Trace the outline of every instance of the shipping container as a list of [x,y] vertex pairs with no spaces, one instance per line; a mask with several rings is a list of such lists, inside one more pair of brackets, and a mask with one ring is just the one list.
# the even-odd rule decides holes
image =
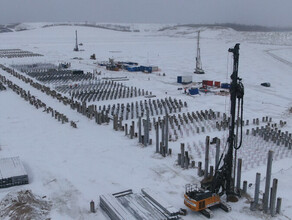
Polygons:
[[202,84],[208,86],[213,86],[213,81],[209,80],[204,80],[203,79]]
[[136,72],[141,71],[140,67],[134,66],[130,66],[126,69],[130,72]]
[[199,89],[197,88],[193,88],[189,89],[189,94],[191,95],[195,95],[199,94]]
[[220,88],[221,86],[221,82],[217,81],[215,81],[214,84],[214,86]]
[[192,76],[182,76],[182,82],[183,84],[187,84],[192,83]]
[[182,76],[177,76],[177,83],[182,83]]
[[146,66],[140,66],[140,69],[143,73],[145,70]]
[[159,70],[158,66],[150,66],[153,72],[158,71],[159,71]]
[[141,71],[144,72],[148,73],[152,73],[152,67],[150,66],[140,66]]
[[221,83],[221,88],[230,89],[230,84],[228,83]]

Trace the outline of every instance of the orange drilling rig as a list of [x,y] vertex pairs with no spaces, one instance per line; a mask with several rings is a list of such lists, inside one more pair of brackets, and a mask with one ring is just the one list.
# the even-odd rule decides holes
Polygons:
[[[198,212],[200,212],[204,215],[209,218],[213,217],[213,213],[210,208],[217,206],[223,209],[224,211],[229,212],[232,208],[220,197],[226,194],[227,201],[235,201],[239,195],[235,190],[234,185],[234,178],[232,177],[233,165],[233,151],[239,149],[242,144],[242,123],[240,123],[241,129],[240,142],[237,147],[235,133],[235,126],[236,110],[236,101],[238,100],[237,118],[241,114],[240,118],[242,119],[243,113],[243,105],[244,87],[241,81],[242,79],[238,77],[239,49],[239,44],[236,44],[234,48],[231,48],[227,51],[233,53],[233,72],[231,76],[230,94],[231,104],[231,112],[229,128],[229,136],[227,141],[228,149],[226,155],[222,154],[218,163],[215,168],[215,174],[211,178],[205,179],[201,182],[201,186],[188,184],[186,187],[184,197],[184,204],[192,210]],[[222,160],[223,158],[223,164],[220,166]]]

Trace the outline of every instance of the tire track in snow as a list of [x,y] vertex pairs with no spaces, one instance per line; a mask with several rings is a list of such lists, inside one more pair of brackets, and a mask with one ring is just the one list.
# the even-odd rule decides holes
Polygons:
[[290,48],[284,48],[282,49],[277,49],[265,50],[266,53],[275,59],[291,67],[292,67],[292,62],[289,61],[277,55],[276,55],[270,51],[280,50],[287,49],[292,49]]

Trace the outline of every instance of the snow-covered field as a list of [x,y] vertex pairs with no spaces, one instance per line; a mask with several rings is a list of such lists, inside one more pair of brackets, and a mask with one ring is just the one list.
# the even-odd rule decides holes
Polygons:
[[[188,103],[188,107],[185,111],[193,111],[209,109],[229,113],[229,97],[205,94],[195,97],[185,96],[176,82],[177,75],[192,75],[194,81],[209,80],[228,82],[232,69],[232,56],[226,51],[237,43],[241,43],[240,50],[239,73],[245,86],[244,118],[251,119],[266,116],[272,117],[274,121],[284,120],[288,123],[282,130],[292,133],[292,114],[288,112],[292,105],[292,65],[292,32],[274,33],[239,32],[229,29],[215,29],[201,28],[201,58],[206,75],[193,75],[196,53],[196,29],[183,27],[158,31],[164,25],[132,25],[138,32],[124,32],[86,27],[61,26],[41,28],[42,24],[28,24],[31,30],[0,34],[0,49],[17,48],[43,54],[43,57],[0,59],[0,63],[6,65],[42,62],[56,63],[63,62],[72,62],[72,68],[79,68],[90,73],[95,69],[102,72],[101,77],[126,76],[131,79],[124,84],[151,91],[159,98],[170,97],[180,98]],[[155,153],[155,144],[144,148],[137,144],[137,139],[130,140],[123,132],[115,132],[110,125],[97,125],[92,121],[54,99],[0,69],[0,74],[27,90],[40,99],[77,122],[78,129],[59,123],[43,112],[34,108],[9,89],[0,93],[0,157],[20,156],[29,174],[30,184],[0,190],[0,200],[9,193],[29,189],[36,195],[45,196],[47,200],[52,202],[52,210],[48,216],[52,219],[108,219],[99,207],[95,214],[89,213],[89,201],[94,200],[98,205],[99,195],[130,189],[138,191],[142,188],[148,187],[158,192],[172,205],[177,208],[184,208],[183,197],[185,184],[200,181],[195,169],[183,170],[174,164],[182,142],[204,140],[206,134],[193,137],[182,138],[175,142],[171,142],[170,146],[173,150],[173,156],[164,158]],[[278,196],[283,198],[281,215],[277,215],[276,219],[292,219],[291,183],[292,179],[291,152],[288,157],[274,161],[272,178],[278,178]],[[112,58],[123,61],[135,61],[142,65],[159,65],[160,72],[151,74],[122,72],[109,72],[95,64],[89,58],[94,52],[98,62]],[[214,210],[215,219],[267,219],[271,217],[260,212],[251,212],[245,198],[232,205],[232,212],[226,213],[221,210]],[[242,179],[254,184],[256,172],[262,172],[261,190],[264,189],[266,165],[243,171]],[[84,51],[73,52],[76,28],[78,32],[79,42],[82,42]],[[122,99],[94,103],[98,105],[135,101],[135,99]],[[205,219],[200,214],[190,212],[184,219]],[[261,87],[261,82],[271,82],[271,88]],[[253,196],[254,186],[250,186],[247,191]],[[72,60],[79,56],[84,60]],[[204,158],[193,158],[197,161]],[[153,133],[151,138],[156,139]],[[218,134],[212,133],[212,137]]]

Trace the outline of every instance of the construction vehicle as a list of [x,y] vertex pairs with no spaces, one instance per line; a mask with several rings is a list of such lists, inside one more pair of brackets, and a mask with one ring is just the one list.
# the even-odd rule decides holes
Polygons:
[[90,59],[95,60],[96,60],[96,55],[94,54],[93,53],[90,57]]
[[198,31],[197,42],[197,49],[196,64],[196,68],[194,72],[196,74],[203,74],[205,73],[203,69],[202,68],[201,58],[200,55],[200,49],[199,45],[200,37],[200,31]]
[[[237,147],[237,139],[234,132],[235,128],[236,108],[236,101],[238,101],[237,119],[242,118],[243,114],[243,104],[244,88],[240,78],[238,78],[239,44],[236,44],[234,48],[230,48],[229,52],[233,53],[233,72],[231,76],[230,96],[231,98],[231,112],[229,130],[229,136],[227,141],[228,147],[227,155],[222,154],[218,163],[215,168],[215,174],[201,181],[201,186],[188,184],[186,187],[184,197],[184,204],[192,210],[198,212],[200,212],[204,215],[209,218],[213,217],[213,213],[209,208],[217,206],[227,212],[231,211],[231,208],[221,197],[226,194],[227,201],[235,201],[239,195],[235,190],[234,185],[234,177],[232,176],[233,166],[233,149],[238,150],[242,144],[242,128],[241,126],[240,142]],[[223,156],[224,156],[223,165],[220,167]]]
[[117,65],[113,58],[109,58],[109,63],[106,65],[106,69],[112,71],[119,71],[120,69]]
[[75,32],[75,39],[76,43],[75,41],[75,46],[73,50],[77,52],[78,50],[79,52],[78,43],[77,30]]
[[228,204],[221,200],[219,194],[211,192],[211,191],[201,188],[197,188],[199,187],[195,184],[187,184],[186,186],[184,198],[184,204],[193,211],[200,212],[205,216],[209,218],[213,218],[213,212],[208,208],[217,206],[227,212],[231,211],[231,207]]

